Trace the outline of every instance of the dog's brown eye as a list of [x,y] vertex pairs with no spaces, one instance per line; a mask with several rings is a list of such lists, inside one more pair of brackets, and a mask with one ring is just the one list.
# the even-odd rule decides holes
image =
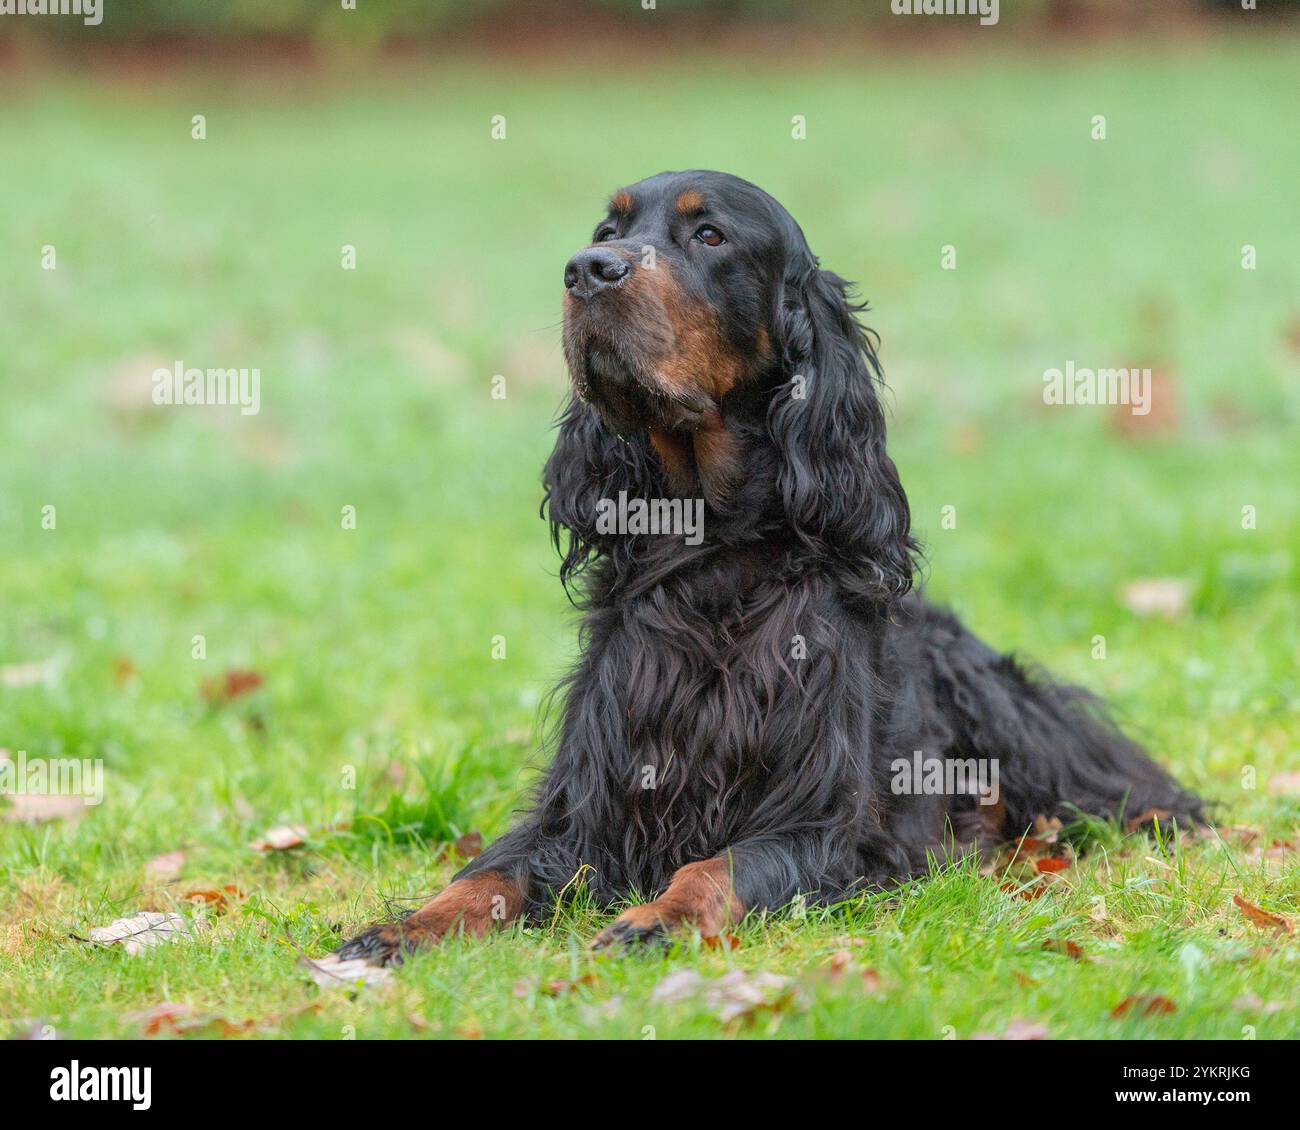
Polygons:
[[596,234],[594,242],[603,242],[612,238],[615,233],[615,229],[607,227],[599,230]]
[[699,227],[694,234],[694,238],[709,246],[718,246],[726,241],[723,236],[716,228],[706,225]]

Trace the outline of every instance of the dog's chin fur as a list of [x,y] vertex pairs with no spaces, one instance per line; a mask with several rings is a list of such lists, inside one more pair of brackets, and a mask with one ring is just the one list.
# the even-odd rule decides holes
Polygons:
[[669,390],[656,374],[652,363],[607,344],[579,339],[570,362],[571,375],[575,394],[592,406],[609,429],[622,438],[660,430],[688,435],[697,430],[718,410],[712,397],[691,389]]

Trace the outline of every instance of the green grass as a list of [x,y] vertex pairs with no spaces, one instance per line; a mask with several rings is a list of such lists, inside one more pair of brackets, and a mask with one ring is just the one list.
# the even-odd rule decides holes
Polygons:
[[[720,167],[754,179],[791,206],[827,266],[863,282],[893,393],[892,446],[929,552],[929,588],[996,646],[1025,653],[1109,696],[1128,726],[1237,823],[1295,842],[1300,810],[1266,783],[1300,763],[1300,475],[1299,138],[1283,114],[1300,72],[1294,43],[1261,41],[1089,54],[914,57],[829,66],[660,64],[615,81],[601,68],[517,70],[468,64],[379,76],[123,79],[41,74],[5,83],[5,208],[0,211],[0,664],[57,661],[47,684],[0,687],[0,748],[104,760],[107,797],[78,821],[0,826],[0,1021],[98,1037],[139,1035],[142,1011],[171,1000],[268,1036],[348,1036],[969,1036],[1030,1019],[1057,1036],[1294,1037],[1298,945],[1249,925],[1231,896],[1300,916],[1300,855],[1203,841],[1173,850],[1112,831],[1041,899],[1015,898],[993,877],[954,867],[891,898],[745,923],[734,951],[698,948],[617,962],[584,951],[601,917],[584,905],[559,906],[553,923],[416,957],[389,986],[357,995],[316,989],[295,965],[400,900],[419,900],[452,872],[438,845],[472,829],[499,835],[535,768],[537,704],[574,652],[574,625],[537,512],[539,475],[564,381],[556,329],[562,263],[585,240],[609,189],[663,168]],[[1167,375],[1180,412],[1171,431],[1125,439],[1101,409],[1043,409],[1041,372],[1065,363],[1153,365]],[[247,896],[194,941],[132,957],[69,940],[113,919],[228,883]],[[704,1003],[651,1001],[666,974],[691,967],[711,977],[733,968],[794,977],[799,1000],[728,1024]],[[261,367],[262,412],[151,406],[149,372],[175,361]],[[1134,616],[1116,596],[1129,579],[1184,577],[1191,607],[1175,622]],[[200,686],[230,668],[256,669],[265,686],[226,705],[208,705]],[[246,846],[269,826],[306,825],[306,847],[263,856]],[[1176,1013],[1114,1020],[1110,1009],[1139,991],[1175,999]],[[180,847],[188,853],[178,880],[149,880],[145,862]],[[829,956],[846,947],[881,983],[826,973]],[[1081,962],[1043,947],[1067,939],[1084,948]],[[1089,140],[1091,115],[1107,115],[1107,141]],[[341,245],[358,247],[358,270],[339,270]],[[958,270],[939,270],[942,245],[957,246]],[[1258,270],[1240,269],[1244,243],[1258,247]],[[790,139],[792,115],[807,116],[807,140]],[[58,270],[39,269],[43,245],[56,246]],[[489,139],[496,113],[507,115],[507,140]],[[189,138],[197,113],[207,115],[207,141]]]

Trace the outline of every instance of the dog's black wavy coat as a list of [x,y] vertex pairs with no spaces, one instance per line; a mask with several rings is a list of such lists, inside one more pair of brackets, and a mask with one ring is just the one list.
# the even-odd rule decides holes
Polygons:
[[[520,885],[520,913],[540,910],[580,872],[599,903],[661,895],[683,865],[723,859],[737,912],[781,906],[800,893],[821,901],[919,874],[937,856],[1020,834],[1040,816],[1169,814],[1186,823],[1202,819],[1200,804],[1115,727],[1086,692],[1057,684],[984,645],[954,618],[912,593],[916,556],[906,496],[886,447],[875,339],[861,326],[845,280],[819,267],[799,228],[779,204],[748,183],[721,173],[661,174],[618,193],[578,273],[595,257],[595,284],[567,275],[566,350],[578,392],[565,409],[545,472],[545,512],[562,559],[561,577],[583,611],[580,659],[561,690],[564,702],[552,759],[527,814],[457,876],[504,875]],[[891,763],[918,750],[927,758],[998,759],[1002,804],[989,808],[968,795],[895,795]],[[597,505],[622,493],[635,500],[701,495],[706,499],[703,542],[692,547],[680,537],[601,533]],[[681,351],[732,374],[724,387],[678,365]],[[658,251],[653,284],[639,257],[649,244]],[[367,953],[364,934],[350,952]],[[704,346],[691,335],[709,326]]]

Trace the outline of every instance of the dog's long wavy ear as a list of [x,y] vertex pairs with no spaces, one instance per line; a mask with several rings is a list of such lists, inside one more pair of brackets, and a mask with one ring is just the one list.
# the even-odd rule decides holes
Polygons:
[[769,409],[768,428],[781,457],[777,478],[788,520],[805,546],[822,556],[847,565],[859,576],[864,597],[885,600],[904,595],[912,585],[917,547],[910,534],[910,509],[895,466],[886,452],[886,425],[879,395],[882,379],[875,351],[876,338],[855,317],[867,306],[850,300],[850,283],[820,268],[810,251],[796,255],[784,279],[775,320],[778,343],[783,352],[785,383],[777,389]]
[[611,553],[620,539],[616,532],[602,532],[598,521],[602,499],[617,505],[620,491],[626,491],[628,499],[646,497],[653,472],[644,445],[625,442],[604,425],[594,408],[571,396],[559,419],[556,444],[543,472],[544,496],[540,513],[550,524],[552,541],[561,557],[560,577],[567,591],[585,567],[598,555]]

